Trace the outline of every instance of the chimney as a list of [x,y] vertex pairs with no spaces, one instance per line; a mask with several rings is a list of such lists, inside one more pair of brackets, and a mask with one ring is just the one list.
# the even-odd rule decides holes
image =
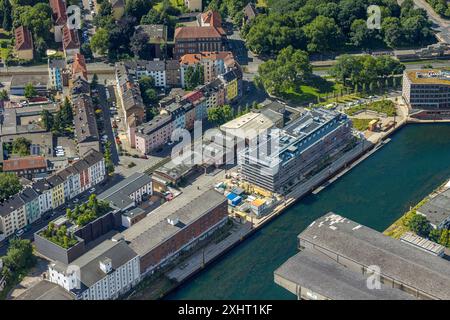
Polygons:
[[112,260],[109,258],[105,258],[99,262],[99,266],[102,271],[106,274],[110,273],[112,270]]

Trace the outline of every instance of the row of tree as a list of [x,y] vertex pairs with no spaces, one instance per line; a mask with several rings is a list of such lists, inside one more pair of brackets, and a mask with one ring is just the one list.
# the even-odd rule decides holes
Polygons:
[[331,68],[330,73],[334,77],[336,81],[345,85],[360,86],[369,86],[372,84],[376,84],[380,81],[383,82],[386,78],[391,77],[397,79],[392,76],[402,73],[405,67],[398,60],[386,55],[375,57],[368,55],[355,56],[349,55],[342,55],[337,60],[335,65]]
[[273,55],[289,45],[297,49],[302,49],[317,53],[347,50],[355,47],[364,49],[371,48],[387,47],[417,46],[430,43],[433,39],[433,32],[425,10],[413,8],[413,0],[405,0],[400,7],[395,0],[374,0],[370,4],[381,6],[381,29],[368,29],[367,24],[367,9],[368,5],[366,0],[337,0],[333,1],[323,0],[279,0],[270,2],[270,13],[260,15],[249,24],[243,27],[241,31],[250,49],[258,54]]
[[433,8],[437,13],[444,17],[449,18],[450,16],[450,3],[445,0],[427,0],[427,1]]

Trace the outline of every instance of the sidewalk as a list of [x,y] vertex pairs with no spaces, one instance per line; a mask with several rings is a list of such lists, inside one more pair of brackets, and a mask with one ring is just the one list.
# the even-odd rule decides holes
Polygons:
[[223,240],[218,243],[213,242],[200,251],[189,258],[179,266],[166,273],[166,276],[179,282],[183,281],[204,267],[204,265],[208,263],[225,252],[251,232],[252,228],[250,222],[246,222],[243,224],[237,223],[236,226],[231,229],[231,234]]

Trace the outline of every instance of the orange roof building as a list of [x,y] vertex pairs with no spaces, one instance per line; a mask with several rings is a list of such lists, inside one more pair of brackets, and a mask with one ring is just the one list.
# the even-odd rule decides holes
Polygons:
[[74,61],[72,64],[72,79],[83,78],[84,80],[88,80],[88,76],[86,63],[85,59],[83,55],[79,53],[76,53],[74,57]]
[[21,26],[15,29],[15,50],[16,54],[19,59],[28,60],[32,60],[33,58],[33,42],[31,33],[26,27],[22,26]]
[[47,171],[47,162],[45,158],[41,156],[30,156],[24,157],[14,159],[4,160],[3,165],[3,172],[16,173],[17,175],[29,178],[32,178],[35,174],[44,173]]
[[200,15],[200,26],[212,26],[217,28],[221,28],[222,26],[222,19],[220,13],[216,11],[210,10],[208,10]]
[[68,28],[66,24],[62,29],[62,37],[63,47],[66,58],[66,59],[70,59],[74,58],[75,54],[80,52],[80,41],[79,39],[77,30],[71,29]]

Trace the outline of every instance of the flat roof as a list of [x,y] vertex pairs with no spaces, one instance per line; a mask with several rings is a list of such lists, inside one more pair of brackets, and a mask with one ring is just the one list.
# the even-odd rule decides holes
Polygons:
[[[226,202],[226,198],[214,190],[210,189],[199,194],[194,189],[192,192],[184,193],[172,201],[169,201],[158,207],[143,219],[126,230],[122,233],[126,241],[130,242],[130,247],[134,250],[141,256],[145,255],[155,247],[170,238],[184,227],[195,221],[206,213],[223,203]],[[178,219],[178,224],[174,225],[169,224],[167,218]]]
[[[323,254],[306,249],[300,252],[288,260],[274,272],[275,277],[279,277],[291,284],[292,283],[309,290],[313,293],[319,294],[333,300],[402,300],[415,299],[414,296],[408,294],[398,289],[395,289],[381,285],[381,289],[369,289],[367,285],[367,278],[361,273],[353,272],[341,264]],[[289,285],[285,288],[297,295],[289,289]],[[282,285],[282,283],[277,284]]]
[[298,237],[301,247],[303,242],[308,242],[339,255],[352,260],[359,264],[366,266],[376,265],[380,267],[382,275],[392,278],[438,299],[450,299],[450,263],[442,258],[432,255],[400,241],[384,235],[379,232],[331,212],[311,223]]
[[405,71],[408,78],[412,83],[417,84],[439,84],[450,85],[450,72],[437,69],[425,69],[421,70],[411,70]]
[[442,222],[450,216],[450,189],[432,198],[418,209],[417,212],[425,216],[429,222],[435,226],[439,226]]
[[445,247],[430,240],[421,237],[411,232],[407,232],[401,236],[400,240],[403,241],[420,249],[435,255],[441,255],[444,253]]

